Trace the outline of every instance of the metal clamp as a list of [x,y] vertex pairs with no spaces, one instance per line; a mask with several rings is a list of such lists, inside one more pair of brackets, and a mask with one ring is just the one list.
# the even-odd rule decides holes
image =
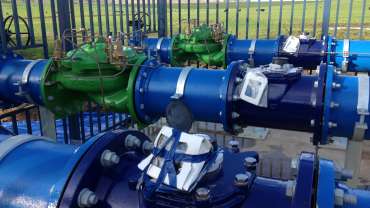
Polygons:
[[344,60],[342,62],[342,71],[346,72],[347,70],[348,72],[349,64],[349,53],[350,43],[349,39],[344,39],[343,42],[343,56]]
[[365,119],[369,114],[369,108],[368,110],[369,102],[369,89],[370,85],[369,81],[369,77],[367,73],[359,73],[358,76],[358,95],[357,108],[357,112],[360,117],[360,121],[355,123],[354,132],[352,138],[354,140],[358,140],[356,141],[363,140],[364,138],[365,132],[368,128],[366,121],[365,123]]
[[174,95],[170,97],[173,99],[180,99],[184,94],[185,87],[187,78],[189,74],[192,69],[191,67],[187,67],[183,69],[180,74],[177,82],[176,91]]
[[37,140],[45,140],[52,141],[52,140],[42,137],[35,136],[31,135],[16,135],[18,136],[14,136],[2,142],[1,141],[0,152],[0,161],[5,157],[12,151],[18,147],[26,143]]
[[42,61],[42,59],[38,59],[33,61],[26,66],[24,71],[23,72],[20,85],[19,86],[19,92],[16,94],[20,95],[25,96],[29,103],[34,103],[33,99],[26,93],[26,89],[22,88],[28,83],[30,73],[32,72],[33,67]]
[[253,56],[255,52],[256,46],[256,41],[254,38],[251,42],[250,46],[248,50],[249,57],[248,61],[251,66],[253,67],[255,65]]

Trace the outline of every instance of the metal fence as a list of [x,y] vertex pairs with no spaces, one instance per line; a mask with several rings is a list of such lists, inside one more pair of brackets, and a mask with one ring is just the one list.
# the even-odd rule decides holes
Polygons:
[[[140,30],[148,36],[172,36],[182,31],[190,25],[222,23],[227,33],[234,34],[241,38],[274,38],[279,35],[296,35],[303,32],[307,32],[313,36],[319,38],[325,33],[341,38],[363,39],[370,38],[370,1],[365,0],[213,0],[61,0],[0,0],[0,34],[1,50],[14,49],[23,49],[18,52],[29,58],[48,58],[49,54],[53,52],[54,40],[62,38],[63,34],[73,37],[76,31],[83,27],[82,33],[92,37],[124,34],[128,38],[135,31]],[[69,138],[79,138],[84,140],[86,136],[83,121],[84,112],[70,117],[62,119],[66,143]],[[93,109],[90,105],[87,111],[98,113],[98,130],[102,131],[101,123],[105,123],[107,129],[116,127],[123,120],[111,125],[106,125],[108,121],[102,121],[100,108]],[[17,133],[16,117],[12,114],[2,114],[1,118],[9,116],[13,123],[13,131]],[[29,108],[14,113],[24,113],[28,123],[27,113]],[[83,42],[85,38],[75,38],[74,43]],[[89,128],[90,135],[94,135],[93,127]],[[65,48],[68,49],[74,48],[72,43]],[[92,119],[88,119],[92,126]],[[120,118],[124,115],[116,115]]]

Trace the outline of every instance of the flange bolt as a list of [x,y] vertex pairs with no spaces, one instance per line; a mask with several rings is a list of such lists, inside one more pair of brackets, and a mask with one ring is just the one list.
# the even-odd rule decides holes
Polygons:
[[249,177],[250,177],[249,175],[242,173],[238,174],[236,174],[235,177],[235,181],[234,181],[236,186],[239,187],[244,187],[248,186]]
[[209,200],[210,196],[210,190],[207,188],[201,187],[196,189],[196,193],[195,196],[198,201],[205,201]]
[[85,189],[82,189],[78,196],[77,202],[79,207],[83,208],[88,207],[92,207],[96,205],[98,203],[98,199],[95,193],[91,191],[87,188],[83,188]]
[[117,165],[120,161],[120,159],[118,155],[114,152],[111,152],[113,151],[107,149],[107,150],[104,151],[101,156],[100,161],[103,167],[110,167],[114,165]]
[[244,160],[244,164],[248,172],[249,171],[253,171],[251,170],[255,171],[256,170],[257,162],[256,158],[252,157],[246,157]]

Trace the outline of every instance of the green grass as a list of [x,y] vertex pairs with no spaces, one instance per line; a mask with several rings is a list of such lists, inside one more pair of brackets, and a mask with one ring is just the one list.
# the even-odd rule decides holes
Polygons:
[[[238,32],[239,38],[245,38],[248,30],[248,38],[256,38],[257,29],[257,17],[258,3],[252,2],[250,6],[249,23],[248,28],[246,22],[247,17],[246,0],[240,1]],[[323,1],[319,1],[317,13],[316,34],[313,34],[314,27],[315,5],[315,1],[306,1],[305,26],[305,31],[317,36],[321,35],[321,26],[323,10]],[[348,22],[349,8],[349,4],[350,0],[341,0],[339,9],[338,24],[340,27],[336,34],[338,38],[346,37],[346,27]],[[269,37],[274,39],[278,34],[278,30],[280,7],[280,2],[273,2],[271,6],[270,31]],[[260,5],[260,19],[259,38],[267,38],[268,18],[268,3],[263,1]],[[281,33],[288,34],[290,30],[290,26],[292,5],[290,1],[284,2],[282,10]],[[297,34],[301,33],[303,13],[303,2],[295,2],[294,11],[292,33]],[[49,45],[50,53],[52,53],[53,47],[53,30],[50,5],[46,0],[44,6],[46,19],[45,20]],[[358,27],[361,25],[362,7],[362,0],[353,0],[351,23],[352,27]],[[41,32],[40,25],[39,8],[38,4],[31,3],[36,42],[41,44]],[[236,2],[230,2],[229,9],[229,28],[228,33],[236,34]],[[178,7],[177,0],[173,5],[172,16],[173,34],[177,34],[179,30]],[[31,58],[38,58],[42,57],[42,49],[28,49],[20,51],[24,56]],[[336,17],[337,0],[332,0],[331,12],[331,28],[330,33],[333,34]],[[185,27],[188,14],[187,5],[184,0],[181,5],[182,31]],[[363,27],[370,28],[370,1],[367,1],[365,8],[365,15]],[[212,25],[216,20],[216,4],[212,3],[209,6],[209,21]],[[206,4],[199,4],[199,15],[201,23],[206,21]],[[81,28],[80,8],[76,2],[75,7],[75,16],[76,28]],[[224,23],[226,22],[225,3],[220,3],[219,16],[219,21]],[[11,4],[7,1],[2,2],[4,17],[12,14]],[[18,14],[23,17],[27,17],[27,13],[25,4],[18,0]],[[96,1],[93,1],[94,22],[95,32],[98,32],[98,22]],[[191,4],[190,11],[190,19],[197,19],[197,8],[196,4]],[[112,4],[108,5],[109,11],[110,30],[113,31],[113,21]],[[350,38],[360,38],[359,34],[360,30],[354,28],[350,30]],[[89,25],[89,16],[87,3],[85,1],[84,10],[86,25]],[[117,2],[116,8],[117,28],[120,29],[119,6]],[[125,5],[123,5],[123,24],[124,32],[126,29],[126,22]],[[103,33],[106,33],[106,16],[102,15],[102,19]],[[168,33],[170,29],[170,8],[168,4],[167,8],[168,20]],[[363,38],[370,38],[370,30],[366,29],[363,34]],[[103,15],[105,11],[104,5],[102,0],[101,11]],[[129,5],[129,16],[131,20],[131,5]]]

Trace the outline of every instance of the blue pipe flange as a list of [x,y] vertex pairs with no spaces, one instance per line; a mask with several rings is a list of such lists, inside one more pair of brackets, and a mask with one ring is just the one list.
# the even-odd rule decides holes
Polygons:
[[326,71],[327,65],[322,63],[319,67],[319,73],[313,87],[314,89],[314,94],[312,100],[312,106],[314,109],[314,115],[313,113],[314,118],[311,120],[310,124],[313,130],[313,144],[315,145],[319,144],[322,140],[322,130],[323,108],[323,104],[325,92],[325,85],[324,83],[326,79]]
[[[136,207],[140,200],[136,191],[136,184],[140,175],[140,171],[137,167],[137,165],[151,149],[149,138],[142,133],[137,131],[123,130],[116,130],[106,133],[81,157],[79,162],[73,171],[70,175],[69,180],[63,192],[58,206],[62,208],[77,207],[90,207],[87,205],[98,207]],[[89,201],[88,196],[92,196],[97,199]]]

